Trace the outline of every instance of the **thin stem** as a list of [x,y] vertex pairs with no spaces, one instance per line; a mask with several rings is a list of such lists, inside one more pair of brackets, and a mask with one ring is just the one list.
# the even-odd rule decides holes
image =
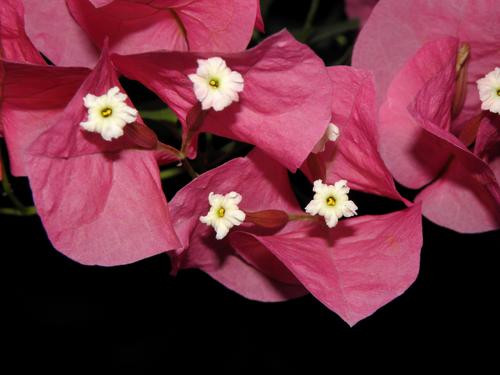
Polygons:
[[4,164],[3,159],[0,158],[1,169],[2,173],[2,187],[4,191],[4,193],[9,199],[16,208],[20,211],[24,212],[28,209],[22,203],[15,195],[10,184],[7,172]]
[[176,176],[181,174],[183,171],[181,168],[177,167],[172,167],[174,168],[169,168],[162,171],[160,171],[160,176],[161,180],[165,180]]
[[178,120],[177,117],[173,111],[169,108],[161,108],[163,109],[153,110],[144,110],[140,111],[140,114],[143,119],[147,119],[157,121],[163,121],[175,124]]
[[182,166],[190,176],[193,179],[197,178],[199,175],[193,168],[189,162],[187,158],[183,158],[185,159],[181,160]]
[[15,208],[0,208],[0,213],[1,215],[20,216],[33,216],[37,214],[36,207],[32,206],[27,206],[24,210],[20,210]]
[[288,214],[289,221],[300,220],[316,220],[317,218],[318,217],[307,214]]
[[308,12],[303,28],[299,38],[298,38],[301,42],[305,42],[309,37],[311,33],[313,21],[317,12],[319,6],[320,0],[312,0],[311,5]]

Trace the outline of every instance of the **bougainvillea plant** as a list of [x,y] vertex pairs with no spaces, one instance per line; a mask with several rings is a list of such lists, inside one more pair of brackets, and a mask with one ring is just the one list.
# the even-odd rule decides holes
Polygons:
[[[258,0],[57,0],[46,2],[31,0],[4,0],[0,5],[0,133],[4,149],[1,174],[3,189],[12,206],[0,208],[4,215],[38,215],[54,248],[83,265],[115,266],[135,262],[164,252],[170,256],[172,276],[188,268],[198,268],[245,298],[270,302],[297,298],[309,293],[352,326],[404,292],[417,279],[422,243],[422,213],[436,223],[465,233],[497,229],[500,223],[499,152],[500,73],[497,29],[486,22],[498,9],[493,2],[447,1],[347,1],[347,12],[365,23],[354,51],[354,66],[328,66],[305,42],[323,41],[326,36],[314,36],[311,26],[319,1],[313,1],[302,32],[278,31],[263,39],[264,24]],[[27,206],[13,193],[9,177],[28,178],[35,206]],[[367,212],[364,206],[378,195],[397,203],[395,212]],[[400,195],[393,178],[409,188],[424,188],[413,202]],[[464,11],[476,18],[461,23]],[[345,38],[336,38],[337,45],[346,46]],[[345,21],[344,30],[349,30],[354,21]],[[399,39],[382,39],[400,32]],[[442,19],[443,7],[452,9]]]

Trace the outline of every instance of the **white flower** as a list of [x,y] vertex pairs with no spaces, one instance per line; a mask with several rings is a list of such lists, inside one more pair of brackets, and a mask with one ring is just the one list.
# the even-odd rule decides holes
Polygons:
[[220,111],[230,105],[233,101],[238,102],[239,98],[238,93],[243,91],[244,84],[244,80],[241,74],[228,68],[225,61],[219,57],[213,57],[205,60],[199,59],[196,74],[190,74],[188,77],[193,83],[194,92],[197,99],[201,102],[203,111],[212,108],[216,111]]
[[225,195],[217,194],[210,192],[208,199],[211,206],[206,216],[201,216],[200,221],[205,224],[213,227],[216,232],[216,239],[223,239],[228,233],[233,226],[239,226],[244,221],[246,216],[244,212],[239,209],[238,204],[242,201],[242,196],[236,192],[231,192]]
[[108,90],[106,94],[100,96],[96,96],[89,93],[83,99],[84,104],[88,111],[87,121],[81,122],[80,126],[87,131],[100,133],[105,140],[110,141],[115,138],[120,138],[123,134],[123,129],[126,125],[134,122],[137,117],[137,110],[128,106],[125,102],[127,95],[121,92],[116,86]]
[[327,142],[331,141],[333,142],[337,140],[340,134],[340,130],[339,129],[335,124],[331,123],[330,122],[325,132],[322,137],[315,146],[312,151],[314,153],[319,153],[324,151],[326,146]]
[[347,186],[347,180],[339,180],[333,185],[322,184],[322,180],[315,180],[313,190],[315,194],[312,201],[306,206],[305,211],[312,215],[319,215],[324,216],[327,226],[331,228],[335,226],[338,222],[338,219],[342,217],[350,217],[356,215],[357,206],[347,197],[350,190]]
[[482,101],[481,110],[488,110],[494,113],[500,114],[500,68],[496,67],[495,69],[487,74],[481,79],[477,80],[477,84],[479,92],[480,100]]

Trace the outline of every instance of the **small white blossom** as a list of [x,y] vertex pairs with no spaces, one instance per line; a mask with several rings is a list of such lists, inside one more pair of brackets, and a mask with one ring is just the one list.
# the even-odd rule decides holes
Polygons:
[[487,74],[482,78],[477,81],[477,85],[479,93],[480,99],[482,101],[481,110],[488,110],[494,113],[500,114],[500,68],[496,67],[495,69]]
[[333,185],[324,184],[321,179],[314,181],[313,190],[315,194],[312,201],[306,206],[305,211],[311,215],[320,215],[324,217],[328,227],[333,228],[341,217],[350,217],[356,215],[357,206],[347,197],[350,190],[347,186],[347,180],[339,180]]
[[233,226],[239,226],[244,221],[246,216],[244,212],[239,209],[238,204],[242,201],[242,197],[238,192],[233,192],[223,195],[210,192],[208,199],[210,204],[210,208],[206,216],[201,216],[200,221],[205,224],[213,227],[216,232],[216,239],[223,239],[228,233]]
[[239,98],[238,93],[243,91],[244,84],[244,80],[241,74],[230,69],[222,58],[218,57],[213,57],[205,60],[199,59],[196,74],[190,74],[188,77],[193,83],[194,92],[197,99],[201,102],[203,111],[212,108],[216,111],[221,111],[233,102],[238,102]]
[[116,86],[108,90],[106,94],[98,96],[89,93],[83,99],[84,104],[88,111],[87,121],[81,122],[80,126],[87,131],[100,133],[105,140],[110,141],[115,138],[120,138],[123,134],[123,129],[126,125],[134,122],[137,117],[137,110],[128,106],[125,102],[127,95],[121,92]]
[[340,130],[339,129],[335,124],[331,123],[330,123],[322,137],[315,146],[312,151],[314,153],[319,153],[324,151],[326,146],[327,142],[331,141],[333,142],[337,140],[340,134]]

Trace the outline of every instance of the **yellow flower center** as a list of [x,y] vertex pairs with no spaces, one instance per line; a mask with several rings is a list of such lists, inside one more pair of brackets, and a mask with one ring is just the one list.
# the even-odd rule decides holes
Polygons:
[[219,86],[219,80],[214,78],[212,78],[209,82],[209,84],[211,87],[218,88]]
[[500,89],[499,87],[496,91],[497,96],[499,96],[500,98]]
[[336,202],[334,198],[331,196],[326,199],[326,204],[329,206],[334,206]]
[[111,116],[112,112],[113,112],[111,108],[107,107],[103,109],[102,108],[101,113],[102,117],[106,118],[110,116]]
[[225,209],[222,207],[220,207],[217,211],[217,215],[222,218],[223,216],[224,218],[225,213]]

